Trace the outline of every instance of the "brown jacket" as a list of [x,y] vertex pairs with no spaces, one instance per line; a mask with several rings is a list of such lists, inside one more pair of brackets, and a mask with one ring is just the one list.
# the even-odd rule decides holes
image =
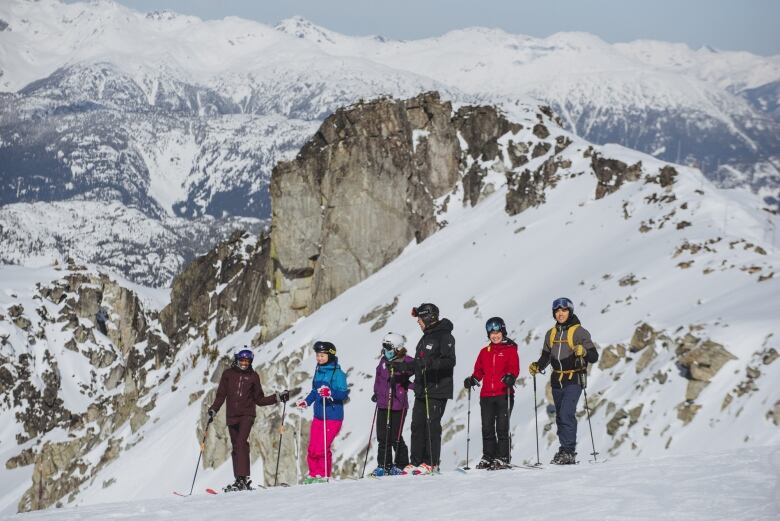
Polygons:
[[255,406],[263,406],[276,404],[278,400],[276,395],[265,396],[263,392],[258,374],[251,368],[244,371],[236,367],[231,367],[223,371],[214,401],[210,408],[217,412],[225,401],[227,409],[226,416],[227,424],[238,423],[239,417],[255,416]]

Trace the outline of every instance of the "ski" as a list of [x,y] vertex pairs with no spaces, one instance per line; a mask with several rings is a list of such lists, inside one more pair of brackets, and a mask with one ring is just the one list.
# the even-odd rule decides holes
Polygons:
[[206,492],[209,494],[215,495],[219,494],[219,492],[211,488],[206,488],[205,491]]
[[173,491],[173,494],[180,497],[188,497],[191,495],[189,494],[185,494],[177,491]]

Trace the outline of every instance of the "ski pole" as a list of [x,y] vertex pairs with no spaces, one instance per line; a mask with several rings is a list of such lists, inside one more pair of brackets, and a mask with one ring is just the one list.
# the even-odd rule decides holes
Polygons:
[[383,459],[383,468],[387,469],[387,461],[388,447],[390,439],[390,433],[393,391],[393,375],[394,373],[392,365],[390,371],[388,399],[386,413],[386,422],[385,443]]
[[536,447],[537,461],[536,466],[541,466],[539,452],[539,445],[538,422],[537,397],[536,373],[533,376],[533,382],[534,404],[535,425],[536,439]]
[[511,406],[510,399],[511,395],[510,390],[511,392],[511,387],[507,386],[507,396],[506,394],[507,402],[507,424],[509,443],[509,450],[508,459],[507,463],[511,462],[512,448],[512,443],[511,420]]
[[213,421],[213,417],[209,417],[204,433],[203,438],[200,444],[200,450],[196,465],[195,471],[192,483],[190,493],[187,495],[192,495],[197,474],[199,469],[199,465],[205,448],[205,443],[208,430],[210,425]]
[[328,458],[327,435],[327,426],[326,403],[326,397],[324,396],[322,397],[323,407],[323,442],[325,466],[326,479],[329,483],[330,473],[328,466]]
[[583,362],[581,358],[578,358],[579,364],[582,369],[584,370],[579,373],[580,377],[580,383],[583,390],[585,407],[587,415],[592,446],[592,451],[594,451],[590,454],[594,457],[594,462],[597,462],[597,453],[595,447],[595,443],[592,430],[592,426],[589,406],[588,405],[587,392],[586,388],[587,384],[587,378],[585,374],[585,370]]
[[366,470],[368,456],[370,452],[371,446],[371,442],[373,435],[373,431],[376,420],[378,408],[378,402],[375,406],[375,408],[371,424],[367,450],[366,451],[363,468],[360,477],[363,478]]
[[274,480],[274,486],[277,486],[278,482],[278,476],[281,447],[284,429],[284,424],[286,412],[286,400],[283,404],[283,411],[280,428],[278,448],[277,453],[277,457],[275,469]]
[[298,426],[296,436],[296,484],[300,484],[300,446],[302,423],[302,415],[299,411],[298,420]]
[[425,405],[426,419],[427,431],[428,453],[431,461],[432,467],[438,467],[438,461],[434,461],[434,457],[432,451],[432,444],[431,429],[429,409],[428,389],[427,382],[426,372],[425,367],[422,372],[423,377],[424,391]]
[[466,459],[466,465],[464,466],[464,470],[470,470],[469,463],[470,434],[470,419],[471,399],[471,395],[472,389],[469,385],[468,392],[467,419],[467,436]]

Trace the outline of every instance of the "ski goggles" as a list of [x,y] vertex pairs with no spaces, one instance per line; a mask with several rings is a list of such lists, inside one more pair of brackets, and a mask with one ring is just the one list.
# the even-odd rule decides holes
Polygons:
[[554,311],[562,308],[569,309],[573,309],[573,303],[567,298],[558,298],[553,301],[552,308]]
[[486,325],[486,329],[488,333],[493,332],[500,332],[502,329],[502,325],[498,322],[491,322],[487,324]]

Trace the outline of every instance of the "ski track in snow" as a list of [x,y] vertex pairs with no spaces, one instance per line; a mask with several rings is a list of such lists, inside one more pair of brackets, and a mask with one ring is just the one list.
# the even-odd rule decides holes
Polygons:
[[773,520],[780,514],[777,491],[780,474],[780,446],[767,446],[726,452],[635,460],[629,463],[580,464],[574,467],[546,467],[543,471],[526,470],[468,473],[446,471],[439,476],[393,477],[355,481],[347,480],[314,485],[209,496],[204,492],[205,484],[198,482],[194,497],[104,504],[44,511],[9,517],[3,519],[73,521],[124,520],[209,521],[216,519],[254,519],[271,513],[273,518],[288,521],[331,518],[376,521],[423,518],[429,521],[449,521],[454,519],[520,519],[532,521],[555,520],[571,515],[580,521],[637,520]]

